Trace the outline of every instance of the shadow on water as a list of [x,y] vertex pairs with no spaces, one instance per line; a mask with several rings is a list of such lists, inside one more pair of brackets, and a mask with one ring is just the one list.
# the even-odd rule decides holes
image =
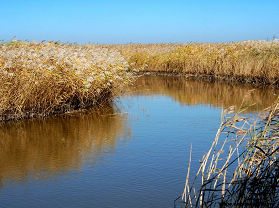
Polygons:
[[82,164],[84,159],[89,158],[94,161],[101,157],[103,152],[115,148],[118,139],[123,138],[128,138],[123,134],[128,134],[129,130],[125,123],[125,115],[117,114],[111,105],[107,105],[101,110],[95,111],[60,117],[56,117],[39,120],[30,120],[5,123],[0,125],[0,180],[2,184],[14,182],[18,183],[26,181],[28,177],[35,178],[35,179],[68,174],[73,171],[81,169]]

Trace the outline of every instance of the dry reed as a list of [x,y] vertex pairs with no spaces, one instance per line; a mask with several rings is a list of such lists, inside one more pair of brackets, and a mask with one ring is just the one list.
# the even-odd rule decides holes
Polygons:
[[190,74],[196,76],[206,76],[215,78],[245,82],[257,82],[267,84],[279,84],[279,41],[249,41],[225,43],[201,43],[179,44],[149,44],[145,45],[141,44],[133,44],[109,46],[110,48],[114,48],[120,51],[122,55],[126,58],[129,63],[131,70],[146,72],[158,72],[179,73]]
[[41,43],[31,42],[22,42],[15,40],[10,42],[0,44],[0,92],[1,96],[0,105],[0,120],[18,119],[25,118],[43,116],[53,114],[62,113],[98,105],[105,100],[110,98],[112,93],[117,92],[124,85],[130,82],[131,77],[127,72],[128,65],[124,58],[117,51],[94,45],[63,44],[56,42]]
[[257,82],[261,84],[274,84],[279,85],[279,41],[250,41],[231,43],[200,44],[196,43],[184,44],[145,44],[109,45],[91,45],[63,44],[55,42],[42,43],[14,41],[0,43],[0,120],[5,120],[35,117],[68,112],[99,105],[106,99],[110,99],[112,94],[116,92],[131,81],[131,76],[127,72],[128,68],[130,71],[180,73],[189,74],[194,76],[211,77],[218,79],[222,79],[246,82]]
[[278,184],[279,178],[278,160],[279,146],[278,128],[279,126],[279,105],[278,100],[275,105],[268,109],[268,113],[261,115],[262,120],[257,121],[239,116],[243,109],[240,109],[237,113],[233,113],[233,107],[227,110],[222,122],[210,149],[202,158],[200,167],[196,175],[193,179],[189,179],[190,163],[189,164],[185,187],[182,197],[185,207],[278,207],[279,197],[279,188]]

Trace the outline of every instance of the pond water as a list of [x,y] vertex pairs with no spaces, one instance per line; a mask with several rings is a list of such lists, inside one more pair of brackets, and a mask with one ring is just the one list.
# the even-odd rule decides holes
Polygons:
[[31,120],[7,123],[0,126],[0,207],[26,208],[37,207],[54,207],[59,208],[84,207],[131,207],[135,208],[152,207],[173,207],[173,200],[183,192],[190,147],[192,144],[192,173],[198,168],[201,157],[208,149],[215,135],[219,125],[222,107],[228,107],[232,105],[239,107],[245,98],[245,103],[256,103],[249,109],[249,113],[253,114],[269,106],[277,97],[278,91],[272,88],[260,88],[254,89],[250,86],[186,80],[182,77],[152,76],[142,76],[136,82],[134,86],[126,90],[125,95],[116,100],[113,105],[107,105],[101,110],[68,116],[53,117],[41,120]]

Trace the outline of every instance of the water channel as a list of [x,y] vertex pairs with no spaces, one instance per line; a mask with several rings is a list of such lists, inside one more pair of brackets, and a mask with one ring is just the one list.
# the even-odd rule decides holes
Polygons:
[[75,207],[84,208],[91,207],[118,208],[130,207],[137,208],[150,207],[154,208],[172,207],[174,199],[183,192],[190,147],[192,144],[192,171],[198,168],[201,157],[208,149],[219,127],[222,108],[226,108],[233,105],[238,107],[243,103],[254,104],[246,113],[255,114],[272,104],[278,96],[278,90],[269,87],[257,88],[246,85],[229,84],[225,83],[188,80],[182,77],[162,76],[149,76],[145,75],[137,79],[134,85],[126,90],[125,94],[119,98],[113,103],[98,110],[64,116],[58,116],[47,118],[5,123],[0,125],[0,208],[44,207],[68,208]]

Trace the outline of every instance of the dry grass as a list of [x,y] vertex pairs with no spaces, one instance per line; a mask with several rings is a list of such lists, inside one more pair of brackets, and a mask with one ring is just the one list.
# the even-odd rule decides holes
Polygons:
[[263,114],[261,120],[256,121],[241,117],[237,114],[244,109],[240,109],[238,113],[232,113],[232,108],[227,110],[223,120],[210,149],[202,158],[200,167],[194,179],[190,177],[190,160],[185,188],[182,197],[185,207],[278,207],[279,197],[279,171],[278,167],[279,163],[278,159],[279,143],[278,131],[279,119],[279,104],[277,99],[276,104],[269,109],[267,113]]
[[222,79],[273,84],[279,84],[279,42],[253,41],[234,43],[202,44],[193,43],[189,44],[145,44],[109,45],[91,45],[63,44],[56,42],[40,43],[15,41],[0,44],[0,92],[1,96],[0,105],[0,121],[5,120],[35,117],[68,112],[99,105],[105,100],[111,98],[113,94],[131,81],[131,77],[127,70],[146,72],[150,71],[159,72],[190,74],[196,76],[211,77]]
[[0,120],[18,119],[50,115],[51,114],[62,113],[98,105],[103,101],[110,98],[112,93],[116,92],[124,85],[130,82],[131,77],[127,72],[128,64],[120,54],[114,50],[92,45],[62,44],[55,42],[42,43],[30,42],[21,42],[14,40],[14,41],[0,44],[0,92],[1,96],[0,105]]
[[160,72],[179,73],[208,76],[212,76],[216,78],[223,79],[236,80],[246,82],[274,83],[278,84],[279,76],[279,41],[273,41],[269,42],[265,41],[246,41],[242,42],[222,43],[206,44],[208,43],[173,44],[149,44],[145,45],[141,44],[133,44],[110,46],[108,47],[118,49],[127,60],[132,70]]

